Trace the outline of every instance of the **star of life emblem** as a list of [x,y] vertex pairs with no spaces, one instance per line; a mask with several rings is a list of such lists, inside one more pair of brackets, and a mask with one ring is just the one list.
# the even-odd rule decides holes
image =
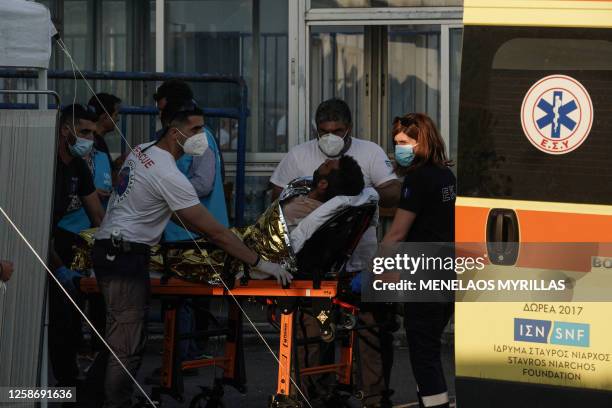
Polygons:
[[588,137],[593,121],[593,105],[589,94],[584,86],[574,78],[563,75],[552,75],[541,79],[534,84],[525,95],[521,109],[521,122],[524,133],[533,146],[545,153],[557,155],[568,153],[578,148]]

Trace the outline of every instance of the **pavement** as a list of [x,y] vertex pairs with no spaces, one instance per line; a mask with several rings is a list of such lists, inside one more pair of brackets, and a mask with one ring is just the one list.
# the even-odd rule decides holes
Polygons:
[[[225,386],[223,401],[226,407],[267,407],[270,395],[275,393],[276,387],[278,363],[250,324],[245,323],[244,328],[245,358],[247,378],[247,392],[241,393],[231,386]],[[418,407],[415,382],[412,373],[403,329],[395,333],[394,364],[392,372],[391,387],[395,392],[392,398],[394,406],[403,408]],[[145,384],[145,377],[149,377],[155,369],[161,366],[163,330],[163,326],[159,317],[159,304],[153,303],[152,321],[149,325],[150,335],[143,361],[137,376],[138,381],[149,394],[152,386]],[[177,401],[169,396],[162,396],[162,406],[167,408],[182,407],[189,407],[191,401],[200,391],[200,387],[212,387],[215,378],[222,375],[222,370],[212,367],[198,368],[197,376],[184,376],[184,401]],[[272,349],[277,353],[279,341],[278,333],[265,321],[265,312],[258,304],[247,304],[245,310]],[[454,384],[454,362],[452,334],[448,332],[443,339],[442,361],[451,396],[455,395]],[[213,355],[222,355],[224,350],[224,342],[222,338],[213,338],[209,340],[206,352]],[[214,300],[210,311],[221,321],[226,314],[226,304]],[[360,407],[360,402],[352,397],[349,402],[352,407]],[[86,369],[87,363],[83,360],[81,368]],[[49,384],[53,384],[52,377]],[[57,404],[50,404],[51,408]]]

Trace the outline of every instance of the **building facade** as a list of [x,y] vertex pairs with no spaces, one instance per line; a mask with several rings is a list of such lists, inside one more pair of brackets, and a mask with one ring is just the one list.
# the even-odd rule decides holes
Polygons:
[[[462,0],[41,0],[51,11],[54,21],[80,70],[183,72],[222,74],[245,77],[249,94],[249,112],[247,138],[247,219],[255,217],[266,204],[266,188],[271,172],[289,148],[313,137],[313,114],[319,102],[331,97],[341,97],[350,104],[354,117],[354,136],[376,142],[391,153],[390,125],[394,116],[413,111],[426,112],[436,120],[452,156],[456,159],[458,99],[462,30]],[[96,81],[96,90],[115,93],[129,106],[151,106],[156,82]],[[237,122],[227,118],[210,118],[206,121],[215,131],[224,154],[227,178],[231,179],[236,162]],[[223,84],[193,84],[200,105],[212,108],[235,107],[240,101],[236,90]],[[123,115],[121,119],[128,123],[126,135],[131,144],[148,140],[155,118]],[[51,88],[58,90],[64,103],[71,103],[75,96],[75,81],[51,81]],[[55,49],[51,69],[72,70],[68,59]],[[86,102],[89,98],[85,84],[77,83],[76,100]],[[121,149],[120,136],[115,135],[111,144],[115,153]]]

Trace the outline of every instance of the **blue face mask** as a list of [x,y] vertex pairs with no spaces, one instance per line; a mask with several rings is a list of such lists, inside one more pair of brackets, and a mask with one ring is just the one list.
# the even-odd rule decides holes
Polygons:
[[398,164],[403,167],[407,167],[413,162],[415,155],[413,146],[409,145],[395,145],[395,159]]
[[79,137],[77,137],[74,145],[69,145],[69,149],[71,154],[76,157],[83,157],[90,153],[92,149],[94,142],[90,140]]

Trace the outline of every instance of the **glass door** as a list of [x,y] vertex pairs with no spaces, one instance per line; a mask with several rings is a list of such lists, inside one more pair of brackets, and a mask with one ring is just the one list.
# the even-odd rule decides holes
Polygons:
[[349,105],[353,118],[353,135],[359,138],[364,138],[368,128],[366,109],[365,41],[365,30],[363,26],[312,26],[310,33],[310,79],[309,84],[310,138],[316,137],[316,126],[314,122],[314,116],[318,105],[323,101],[335,97],[345,100]]
[[309,25],[308,113],[310,118],[309,137],[314,137],[314,115],[319,102],[335,96],[346,100],[352,110],[354,127],[353,136],[378,143],[385,151],[392,153],[393,147],[390,132],[393,119],[410,112],[419,112],[428,114],[439,128],[451,159],[456,160],[457,118],[459,72],[461,52],[462,28],[455,24],[412,24],[408,21],[392,25],[352,25],[353,21],[335,25]]
[[391,125],[394,118],[411,112],[419,112],[428,114],[440,128],[441,121],[441,111],[440,107],[441,97],[441,34],[440,25],[402,25],[400,26],[387,26],[385,46],[386,56],[383,61],[386,65],[386,94],[382,96],[380,102],[384,104],[380,143],[387,151],[391,151],[392,147],[390,136]]

